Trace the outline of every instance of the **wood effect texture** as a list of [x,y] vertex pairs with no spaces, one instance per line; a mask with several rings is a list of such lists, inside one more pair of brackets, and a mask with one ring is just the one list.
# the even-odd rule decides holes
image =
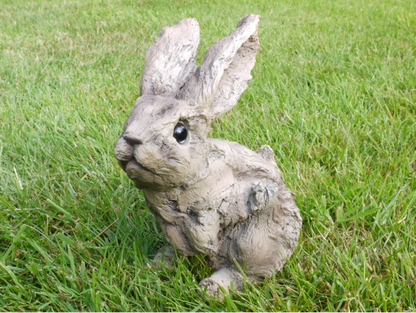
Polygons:
[[[199,25],[195,19],[186,19],[171,27],[165,27],[147,53],[141,83],[141,95],[136,101],[133,109],[116,144],[114,152],[119,164],[138,188],[143,190],[149,208],[158,221],[168,241],[172,246],[163,248],[154,259],[171,265],[175,258],[174,246],[179,254],[189,256],[202,253],[206,256],[215,274],[199,282],[202,288],[206,287],[209,294],[222,296],[219,285],[227,291],[231,284],[237,289],[242,287],[242,277],[236,262],[243,268],[248,278],[253,281],[260,281],[280,270],[298,244],[302,220],[295,202],[295,196],[285,185],[275,161],[272,149],[265,144],[256,153],[234,142],[207,138],[213,120],[233,107],[246,88],[259,46],[258,32],[259,16],[251,14],[241,20],[230,35],[219,40],[210,47],[199,67],[195,70],[195,56],[199,41]],[[178,122],[187,128],[187,136],[183,142],[177,141],[173,135]]]

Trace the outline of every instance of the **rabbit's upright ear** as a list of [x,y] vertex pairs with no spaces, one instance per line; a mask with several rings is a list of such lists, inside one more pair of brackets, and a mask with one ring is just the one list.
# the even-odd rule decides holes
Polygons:
[[152,95],[175,96],[179,90],[189,79],[196,69],[195,57],[197,48],[199,44],[200,34],[199,25],[195,18],[190,18],[179,21],[176,25],[163,28],[159,36],[146,53],[145,64],[140,84],[140,89],[141,95]]
[[229,36],[220,39],[212,45],[206,54],[201,64],[189,81],[188,85],[179,93],[178,98],[190,101],[193,105],[203,107],[207,112],[211,119],[215,119],[220,115],[228,111],[236,104],[238,99],[247,87],[247,82],[252,78],[250,73],[255,64],[255,57],[260,46],[258,36],[258,26],[260,18],[259,15],[249,14],[238,23],[236,29],[231,32]]

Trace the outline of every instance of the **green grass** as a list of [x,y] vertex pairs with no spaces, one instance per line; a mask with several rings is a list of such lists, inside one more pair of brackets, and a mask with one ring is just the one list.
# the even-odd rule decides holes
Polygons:
[[[393,1],[331,0],[181,1],[141,0],[75,1],[46,1],[0,0],[0,310],[5,311],[241,311],[416,311],[416,4],[413,0]],[[176,268],[154,272],[145,266],[166,240],[146,207],[142,193],[136,189],[117,165],[112,153],[115,142],[139,92],[139,84],[145,53],[162,28],[186,17],[196,17],[202,27],[198,63],[211,43],[228,34],[246,13],[261,14],[260,39],[262,45],[249,87],[233,110],[214,123],[212,136],[238,142],[254,149],[266,143],[273,148],[288,187],[297,193],[297,202],[304,220],[299,247],[282,271],[263,284],[251,285],[220,302],[198,294],[198,282],[211,273],[202,256],[180,260]]]

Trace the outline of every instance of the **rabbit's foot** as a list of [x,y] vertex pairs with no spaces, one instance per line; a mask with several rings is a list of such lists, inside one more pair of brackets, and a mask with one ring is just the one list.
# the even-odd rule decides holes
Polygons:
[[242,288],[242,278],[239,272],[229,267],[223,267],[217,271],[209,277],[204,279],[199,283],[203,291],[206,287],[206,293],[211,296],[215,297],[224,298],[224,294],[220,287],[220,286],[228,293],[232,285],[234,290],[238,290]]
[[174,247],[170,245],[170,246],[163,247],[159,250],[151,263],[151,267],[157,269],[161,268],[160,267],[160,263],[164,263],[169,270],[175,262],[177,258],[177,256]]

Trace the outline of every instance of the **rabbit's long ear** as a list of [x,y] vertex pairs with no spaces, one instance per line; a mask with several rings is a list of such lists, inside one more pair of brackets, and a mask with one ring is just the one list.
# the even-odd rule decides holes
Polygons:
[[199,25],[196,19],[190,18],[179,21],[176,25],[163,28],[159,36],[146,53],[145,64],[140,84],[140,89],[141,95],[152,95],[175,96],[179,90],[189,79],[196,69],[195,57],[197,48],[199,44],[200,34]]
[[190,101],[193,105],[203,107],[207,112],[211,119],[215,119],[220,115],[228,111],[236,104],[238,99],[247,87],[247,82],[252,78],[250,73],[255,63],[255,57],[260,46],[258,36],[258,26],[260,18],[258,15],[250,14],[245,17],[237,24],[237,28],[231,32],[229,36],[220,39],[212,45],[206,54],[201,64],[189,81],[188,85],[179,93],[178,98]]

